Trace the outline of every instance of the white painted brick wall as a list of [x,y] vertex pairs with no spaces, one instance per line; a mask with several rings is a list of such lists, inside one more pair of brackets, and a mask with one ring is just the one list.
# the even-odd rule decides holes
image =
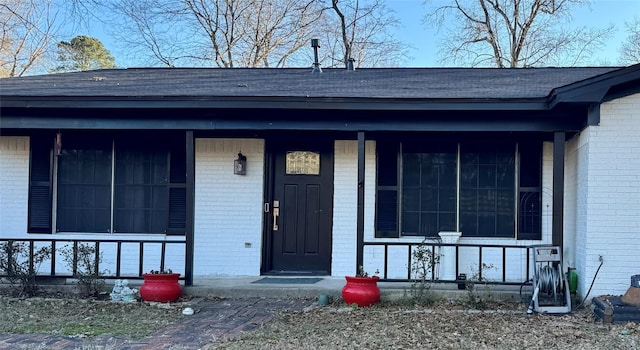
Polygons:
[[[339,140],[335,142],[334,167],[334,195],[332,253],[332,276],[355,275],[356,251],[357,214],[357,141],[349,141]],[[367,141],[365,145],[365,238],[374,236],[373,227],[374,223],[375,197],[375,142]],[[369,267],[365,256],[365,266]]]
[[579,291],[584,296],[594,278],[599,265],[599,256],[603,256],[604,262],[593,286],[590,296],[605,294],[622,294],[629,288],[631,275],[640,274],[640,193],[640,94],[637,94],[601,104],[601,122],[599,126],[593,126],[582,132],[577,142],[577,178],[576,241],[577,263],[579,278]]
[[[196,168],[194,276],[217,275],[249,275],[256,276],[260,274],[263,214],[264,148],[264,139],[218,139],[198,138],[196,142]],[[247,175],[233,175],[233,162],[240,150],[247,158]]]
[[26,235],[28,211],[27,212],[28,194],[29,164],[29,137],[0,136],[0,237],[21,237]]

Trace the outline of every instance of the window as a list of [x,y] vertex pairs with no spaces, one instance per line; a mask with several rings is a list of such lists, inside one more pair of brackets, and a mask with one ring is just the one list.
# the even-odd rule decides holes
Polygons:
[[320,153],[308,151],[288,151],[286,154],[286,175],[320,175]]
[[[32,184],[36,178],[45,179],[44,172],[52,172],[52,168],[57,169],[56,176],[50,176],[55,200],[43,203],[30,200],[30,211],[51,212],[56,232],[137,233],[167,233],[184,234],[186,226],[186,182],[185,137],[153,137],[164,142],[140,141],[132,137],[111,137],[100,135],[75,135],[70,133],[64,135],[62,151],[60,156],[55,157],[55,167],[43,165],[51,151],[50,147],[32,147]],[[45,227],[41,222],[38,228],[30,224],[30,232],[51,232],[51,222]]]
[[403,142],[383,140],[377,142],[376,237],[422,236],[435,237],[442,231],[461,231],[465,237],[516,237],[520,239],[541,239],[541,212],[541,170],[542,146],[540,141],[527,141],[523,142],[486,140],[464,141]]
[[110,232],[112,160],[112,140],[95,138],[91,140],[69,140],[65,139],[65,144],[60,156],[56,157],[58,169],[57,180],[57,202],[56,231],[67,232]]
[[456,227],[456,162],[457,144],[426,144],[416,145],[408,144],[403,148],[402,157],[402,235],[431,236],[440,231],[453,231]]
[[515,211],[515,143],[461,143],[460,158],[460,230],[466,236],[501,237],[514,237]]

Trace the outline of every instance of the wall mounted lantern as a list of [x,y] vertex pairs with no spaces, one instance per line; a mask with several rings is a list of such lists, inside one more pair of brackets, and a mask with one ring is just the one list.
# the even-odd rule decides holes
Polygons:
[[238,152],[238,157],[234,162],[234,174],[239,175],[246,175],[247,158],[240,152],[239,154]]

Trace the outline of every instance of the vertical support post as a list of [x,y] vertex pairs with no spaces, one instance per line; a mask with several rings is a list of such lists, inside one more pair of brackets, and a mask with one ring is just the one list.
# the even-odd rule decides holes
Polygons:
[[51,261],[50,272],[51,276],[55,276],[56,274],[56,267],[55,269],[56,263],[56,241],[52,240],[51,243]]
[[120,277],[121,268],[121,264],[122,246],[122,241],[118,241],[117,243],[116,262],[116,277]]
[[139,276],[142,276],[145,272],[143,271],[144,261],[144,242],[139,242],[139,264],[138,268],[139,272]]
[[192,130],[188,130],[186,133],[186,192],[186,208],[185,257],[185,285],[189,286],[193,285],[194,244],[194,234],[195,180],[195,151],[194,134]]
[[357,221],[356,244],[357,244],[356,251],[356,274],[359,270],[359,267],[363,265],[364,235],[364,201],[365,179],[365,135],[363,131],[359,131],[357,135],[357,145],[358,155],[357,168],[358,166],[357,175]]
[[93,271],[95,274],[95,276],[99,276],[100,274],[99,263],[100,265],[100,241],[96,241],[95,244],[95,253],[94,260],[95,270]]
[[565,132],[554,132],[553,151],[553,196],[552,219],[552,245],[560,247],[562,252],[563,242],[563,217],[564,195],[564,172],[565,136]]

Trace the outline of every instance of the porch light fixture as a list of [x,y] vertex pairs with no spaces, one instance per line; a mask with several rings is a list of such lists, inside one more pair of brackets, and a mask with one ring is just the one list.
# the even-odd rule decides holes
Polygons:
[[238,157],[234,162],[234,174],[237,175],[246,175],[247,158],[240,152],[238,153]]

